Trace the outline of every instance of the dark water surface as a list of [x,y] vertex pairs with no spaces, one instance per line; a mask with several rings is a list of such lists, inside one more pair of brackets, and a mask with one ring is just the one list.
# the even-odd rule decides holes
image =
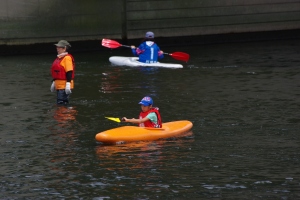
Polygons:
[[[116,55],[130,56],[130,50],[126,49],[88,53],[74,53],[77,66],[75,85],[69,107],[59,107],[55,105],[55,94],[50,93],[50,66],[55,56],[55,48],[52,55],[41,55],[0,57],[0,113],[1,162],[0,169],[0,199],[188,199],[300,199],[300,82],[300,40],[295,40],[248,43],[161,48],[166,52],[181,51],[191,54],[191,61],[182,69],[112,67],[108,61],[109,56]],[[159,106],[164,122],[185,119],[192,121],[194,125],[191,136],[150,142],[140,142],[107,146],[96,142],[94,138],[98,132],[123,125],[105,119],[104,116],[121,117],[136,117],[140,111],[138,102],[144,95],[151,95],[156,106]],[[163,62],[179,62],[168,57]]]

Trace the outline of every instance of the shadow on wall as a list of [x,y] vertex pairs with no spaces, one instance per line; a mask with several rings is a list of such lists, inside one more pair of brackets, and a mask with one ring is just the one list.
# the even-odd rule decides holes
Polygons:
[[[225,34],[217,35],[194,36],[174,37],[167,37],[156,38],[155,41],[160,44],[161,49],[162,48],[170,46],[198,46],[206,44],[231,43],[239,43],[257,41],[279,40],[292,39],[300,39],[300,28],[299,30],[277,31],[266,32],[246,33]],[[19,55],[40,54],[53,53],[54,51],[53,45],[58,41],[51,43],[41,43],[29,45],[0,45],[0,56],[7,55]],[[70,42],[72,46],[71,52],[101,51],[107,51],[107,48],[101,45],[101,39],[97,40],[77,41]],[[137,44],[141,42],[141,39],[136,39],[132,40],[125,41],[117,40],[126,45]]]

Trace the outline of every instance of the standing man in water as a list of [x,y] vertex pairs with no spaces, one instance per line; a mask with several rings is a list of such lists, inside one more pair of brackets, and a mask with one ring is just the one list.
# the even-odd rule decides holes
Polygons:
[[58,54],[52,65],[51,69],[52,79],[53,77],[52,83],[50,89],[51,92],[57,92],[57,104],[68,104],[71,91],[74,87],[74,77],[75,65],[73,56],[67,52],[68,50],[71,46],[66,40],[61,40],[56,44],[57,54]]

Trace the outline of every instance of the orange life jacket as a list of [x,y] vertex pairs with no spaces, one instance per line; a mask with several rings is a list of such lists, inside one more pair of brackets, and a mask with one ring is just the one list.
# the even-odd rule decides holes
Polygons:
[[[51,70],[52,78],[55,80],[66,80],[67,78],[66,76],[66,72],[63,66],[60,64],[62,60],[65,56],[64,57],[58,58],[56,58],[52,65]],[[72,58],[73,68],[72,75],[72,79],[74,79],[75,73],[75,64],[73,56],[71,54],[67,54],[66,56],[70,56]]]

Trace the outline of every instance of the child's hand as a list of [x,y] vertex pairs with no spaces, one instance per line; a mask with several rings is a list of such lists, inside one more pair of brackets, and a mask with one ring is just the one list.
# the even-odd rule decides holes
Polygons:
[[127,118],[126,117],[124,117],[120,119],[122,120],[120,121],[126,122]]
[[133,45],[132,44],[131,49],[135,49],[137,48]]

